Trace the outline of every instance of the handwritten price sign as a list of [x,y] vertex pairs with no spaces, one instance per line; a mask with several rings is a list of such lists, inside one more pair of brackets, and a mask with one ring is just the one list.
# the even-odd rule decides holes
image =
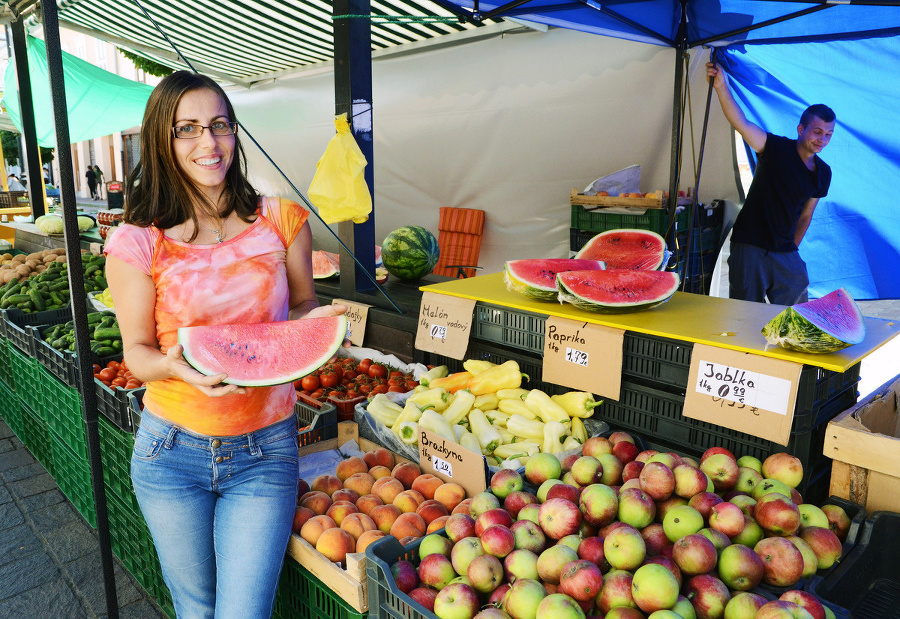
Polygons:
[[445,325],[431,324],[430,327],[430,337],[433,339],[439,339],[443,341],[446,340],[447,334],[447,328]]
[[791,381],[776,377],[718,363],[701,360],[699,364],[696,386],[696,392],[712,397],[774,412],[780,415],[787,415],[791,385]]
[[435,455],[432,455],[432,466],[435,471],[446,475],[451,478],[453,477],[453,469],[451,463],[442,459]]
[[566,347],[565,359],[569,362],[587,368],[589,364],[589,353],[568,347]]

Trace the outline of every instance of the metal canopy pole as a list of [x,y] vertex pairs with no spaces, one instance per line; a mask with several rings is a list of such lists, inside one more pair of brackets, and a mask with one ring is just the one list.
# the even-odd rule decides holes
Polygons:
[[77,356],[77,377],[86,426],[88,452],[106,597],[107,615],[110,619],[118,619],[118,605],[115,585],[114,566],[111,549],[107,507],[100,452],[97,403],[90,363],[91,356],[87,320],[87,303],[84,285],[79,232],[77,224],[74,178],[71,157],[69,127],[56,2],[42,2],[42,8],[48,72],[53,108],[58,161],[59,161],[64,230]]
[[[333,21],[335,98],[335,115],[346,113],[354,137],[367,161],[364,176],[374,203],[374,164],[373,131],[371,25],[369,17],[371,9],[369,0],[335,0],[333,4],[334,17],[351,15],[360,17],[342,17]],[[367,221],[361,224],[342,222],[338,224],[339,237],[348,247],[352,247],[357,261],[342,251],[340,256],[341,270],[340,286],[342,294],[351,299],[354,292],[374,291],[375,259],[375,240],[374,227],[375,211],[374,206]]]
[[44,214],[43,172],[41,168],[37,138],[27,50],[27,35],[21,18],[10,24],[19,91],[18,95],[25,149],[25,153],[20,153],[27,163],[28,182],[31,210],[35,219]]
[[675,72],[672,115],[672,135],[670,165],[669,196],[667,208],[668,212],[666,235],[667,244],[671,247],[676,247],[675,238],[675,222],[678,193],[678,187],[681,165],[681,139],[682,125],[681,121],[684,74],[684,55],[686,51],[686,33],[687,29],[686,12],[686,0],[681,0],[681,21],[676,38],[675,51]]

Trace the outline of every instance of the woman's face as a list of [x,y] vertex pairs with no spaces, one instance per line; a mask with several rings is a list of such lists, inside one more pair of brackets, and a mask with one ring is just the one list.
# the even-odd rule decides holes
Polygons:
[[[192,183],[215,202],[224,190],[226,174],[232,163],[235,141],[235,135],[215,136],[208,128],[202,130],[200,137],[192,139],[172,138],[174,156],[177,165]],[[230,121],[225,103],[215,92],[205,89],[188,91],[181,99],[177,107],[173,126],[193,124],[207,127],[216,121]]]

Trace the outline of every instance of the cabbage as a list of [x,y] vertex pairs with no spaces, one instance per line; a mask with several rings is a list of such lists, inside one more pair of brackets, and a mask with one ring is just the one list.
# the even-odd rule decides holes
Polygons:
[[79,215],[77,218],[78,227],[79,231],[84,232],[92,229],[96,225],[93,219],[89,217]]
[[62,218],[57,216],[49,215],[45,215],[38,218],[35,223],[39,230],[47,234],[62,234],[64,227]]

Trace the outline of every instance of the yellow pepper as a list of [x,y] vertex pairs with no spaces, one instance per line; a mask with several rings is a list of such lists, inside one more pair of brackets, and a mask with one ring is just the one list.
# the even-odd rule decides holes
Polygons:
[[476,375],[486,370],[496,366],[498,364],[484,360],[468,359],[463,362],[463,370],[469,371],[472,375]]
[[524,455],[530,456],[540,452],[540,444],[536,442],[529,442],[521,442],[505,444],[499,446],[494,450],[493,455],[501,459],[507,459],[513,457],[521,457]]
[[401,412],[396,418],[393,425],[391,427],[399,437],[398,427],[405,422],[418,422],[423,410],[408,398],[406,403]]
[[563,443],[561,449],[563,451],[569,451],[579,449],[581,449],[582,445],[579,441],[572,436],[568,436]]
[[447,408],[449,404],[450,394],[446,389],[435,387],[422,392],[416,393],[409,397],[407,402],[412,402],[417,405],[420,409],[431,408],[441,411]]
[[449,405],[443,413],[443,415],[449,425],[452,426],[456,424],[468,415],[474,404],[476,398],[472,393],[467,390],[460,390],[454,394]]
[[538,419],[534,412],[526,405],[524,401],[517,399],[501,399],[496,410],[512,415],[520,415],[530,420]]
[[466,388],[470,379],[473,377],[471,373],[466,371],[462,371],[444,377],[431,380],[429,386],[433,388],[443,388],[452,393]]
[[474,407],[469,413],[468,417],[472,434],[476,437],[485,455],[491,454],[502,442],[499,432],[490,423],[485,416],[483,412]]
[[571,426],[571,432],[573,437],[582,445],[588,438],[587,431],[580,417],[572,417]]
[[549,395],[538,389],[533,389],[524,400],[525,404],[540,418],[545,422],[555,421],[561,423],[569,421],[569,416],[565,409],[557,403],[552,400]]
[[542,452],[554,454],[563,451],[562,443],[567,433],[567,429],[562,423],[555,421],[550,421],[544,424],[544,436],[542,446]]
[[449,372],[447,365],[441,365],[433,368],[422,374],[419,378],[419,386],[430,387],[430,382],[438,378],[446,377]]
[[419,427],[426,429],[454,443],[456,442],[456,437],[451,427],[442,415],[430,409],[424,411],[418,422]]
[[519,388],[521,384],[523,375],[516,361],[511,360],[486,370],[471,378],[468,383],[468,389],[476,396],[498,391],[501,389],[508,389]]
[[499,399],[495,393],[488,393],[476,397],[474,407],[486,412],[490,410],[498,409]]
[[367,412],[375,419],[388,427],[393,426],[398,416],[404,411],[401,407],[395,403],[390,401],[384,394],[377,394],[367,405]]
[[593,395],[588,392],[571,391],[563,394],[551,396],[551,399],[565,409],[569,416],[581,418],[590,418],[593,414],[593,409],[602,404],[603,401],[595,401]]
[[516,388],[514,389],[501,389],[496,392],[497,397],[501,400],[506,399],[521,400],[525,398],[528,394],[529,390],[521,388]]
[[515,436],[526,440],[538,442],[543,440],[544,436],[544,423],[540,421],[528,419],[520,415],[513,415],[507,420],[506,429]]
[[417,423],[410,421],[405,421],[398,425],[397,430],[397,434],[403,443],[410,445],[416,445],[418,442],[418,427]]
[[[511,433],[504,427],[494,425],[500,435],[502,444],[506,444],[515,442],[516,437]],[[491,421],[489,417],[489,421]]]
[[487,418],[494,426],[498,426],[505,427],[507,422],[511,415],[507,413],[497,410],[492,410],[488,411],[484,411]]

